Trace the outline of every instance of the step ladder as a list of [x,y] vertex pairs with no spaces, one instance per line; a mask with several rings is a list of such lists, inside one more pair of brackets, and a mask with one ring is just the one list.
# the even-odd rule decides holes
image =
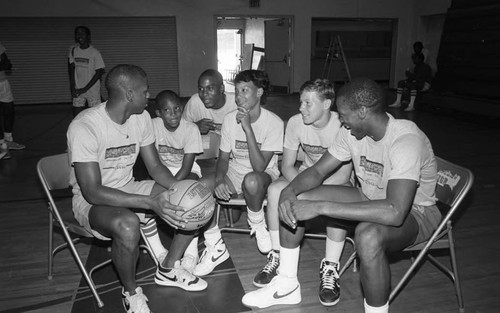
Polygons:
[[332,70],[333,62],[342,62],[345,71],[344,82],[350,82],[351,80],[350,70],[349,69],[344,51],[339,35],[335,35],[330,38],[330,42],[328,48],[322,74],[322,78],[330,79],[330,75]]

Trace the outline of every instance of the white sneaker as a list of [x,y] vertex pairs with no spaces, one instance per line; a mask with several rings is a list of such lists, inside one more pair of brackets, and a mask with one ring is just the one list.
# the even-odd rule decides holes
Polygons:
[[26,148],[26,146],[13,141],[5,140],[5,141],[7,145],[9,150],[22,150]]
[[413,106],[409,106],[403,111],[408,112],[410,112],[415,110]]
[[301,302],[301,288],[297,278],[288,278],[278,274],[268,285],[260,289],[248,293],[243,296],[242,301],[243,305],[248,306],[246,307],[261,309],[276,305],[294,305]]
[[165,268],[159,265],[156,272],[154,280],[156,284],[164,286],[168,286],[177,287],[181,288],[187,291],[201,291],[206,289],[208,285],[206,281],[193,275],[180,266],[180,261],[176,261],[173,268]]
[[122,287],[122,302],[125,309],[127,313],[149,313],[151,312],[147,304],[148,299],[143,293],[141,287],[136,287],[134,295],[130,295],[130,292],[125,292]]
[[218,242],[214,246],[210,246],[205,240],[205,245],[206,247],[201,256],[199,262],[194,269],[193,274],[197,276],[203,276],[207,275],[213,271],[215,267],[221,264],[229,258],[229,253],[225,244],[221,237]]
[[185,254],[182,259],[181,262],[181,266],[187,271],[191,273],[193,273],[196,266],[198,262],[198,256],[191,255],[189,254]]
[[8,147],[6,143],[2,143],[1,145],[0,143],[0,160],[2,159],[6,160],[11,158]]
[[388,105],[388,107],[393,108],[397,108],[401,107],[401,103],[399,102],[395,102],[392,104]]
[[248,220],[248,224],[250,225],[251,229],[250,235],[255,235],[256,240],[259,251],[264,254],[268,254],[272,249],[272,245],[269,231],[268,230],[265,221],[262,221],[262,222],[258,224],[254,224]]

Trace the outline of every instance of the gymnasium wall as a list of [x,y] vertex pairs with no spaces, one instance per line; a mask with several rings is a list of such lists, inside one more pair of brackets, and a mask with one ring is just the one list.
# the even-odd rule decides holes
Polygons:
[[[250,8],[248,0],[145,0],[141,1],[129,0],[94,0],[90,1],[64,0],[39,1],[35,0],[0,0],[0,17],[151,17],[176,17],[179,88],[181,96],[188,96],[197,90],[196,82],[199,75],[205,68],[216,67],[216,15],[255,16],[265,17],[267,15],[294,15],[294,21],[294,52],[293,73],[294,91],[298,91],[301,84],[310,77],[311,33],[311,18],[317,17],[370,18],[391,18],[398,19],[397,39],[397,52],[391,68],[391,85],[402,79],[407,62],[408,50],[415,39],[419,16],[423,14],[436,14],[445,12],[451,0],[311,0],[307,1],[297,0],[261,0],[259,8]],[[126,36],[126,31],[115,35]],[[141,45],[137,41],[131,44]]]

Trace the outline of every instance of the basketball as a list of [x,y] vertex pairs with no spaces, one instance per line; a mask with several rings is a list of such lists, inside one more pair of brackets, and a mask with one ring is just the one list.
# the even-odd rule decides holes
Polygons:
[[214,211],[215,205],[215,200],[210,189],[204,185],[195,180],[186,179],[175,183],[171,188],[170,201],[172,204],[180,206],[186,209],[185,211],[175,211],[178,215],[188,220],[185,226],[184,230],[195,230],[200,228],[210,221]]

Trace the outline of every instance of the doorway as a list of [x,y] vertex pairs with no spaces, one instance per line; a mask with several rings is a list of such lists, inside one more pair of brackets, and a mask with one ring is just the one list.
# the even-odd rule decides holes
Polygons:
[[278,16],[274,17],[240,16],[216,16],[217,32],[217,58],[218,70],[224,77],[226,88],[230,92],[235,89],[231,82],[239,71],[250,69],[266,70],[271,83],[270,94],[288,94],[293,86],[292,77],[292,66],[293,54],[291,41],[292,35],[292,17]]

